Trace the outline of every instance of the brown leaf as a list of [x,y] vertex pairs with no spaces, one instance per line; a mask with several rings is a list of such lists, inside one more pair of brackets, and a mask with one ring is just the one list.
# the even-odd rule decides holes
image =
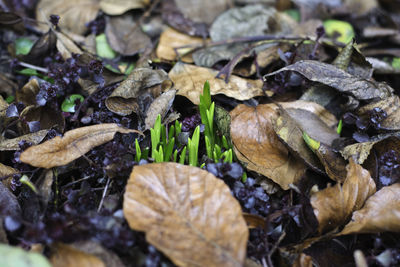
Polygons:
[[301,60],[291,65],[287,66],[265,76],[266,77],[285,71],[294,71],[299,73],[312,81],[324,84],[334,88],[340,92],[344,92],[353,96],[359,100],[365,100],[377,98],[384,99],[392,95],[393,89],[388,85],[384,83],[381,83],[351,75],[345,71],[330,64],[323,63],[318,61],[308,60]]
[[305,167],[303,163],[296,159],[286,148],[279,140],[273,129],[272,125],[277,116],[277,106],[273,104],[266,104],[255,107],[249,107],[241,104],[231,111],[231,127],[230,132],[236,155],[240,161],[247,163],[247,168],[264,175],[271,179],[285,190],[289,189],[289,185],[298,181],[305,171]]
[[50,258],[50,261],[53,267],[73,267],[77,266],[84,267],[106,267],[105,263],[99,258],[95,256],[81,251],[75,248],[70,245],[59,243],[52,245],[52,254]]
[[199,104],[199,97],[203,90],[204,82],[208,80],[210,84],[210,91],[211,95],[222,94],[240,100],[246,100],[255,96],[259,96],[263,94],[262,87],[262,80],[254,80],[241,78],[237,76],[232,75],[228,83],[221,79],[215,78],[218,73],[218,71],[208,68],[200,67],[179,62],[174,66],[169,73],[169,77],[174,82],[175,87],[178,91],[177,94],[187,97],[191,102],[197,105]]
[[171,61],[176,60],[182,56],[181,61],[188,63],[193,63],[192,55],[183,55],[189,50],[186,48],[177,49],[176,53],[174,49],[182,46],[193,45],[203,45],[203,38],[197,37],[193,37],[175,30],[176,29],[170,28],[166,28],[161,35],[156,51],[156,55],[160,58],[165,60],[169,60]]
[[145,129],[149,129],[153,127],[158,115],[160,114],[162,119],[163,118],[164,118],[166,114],[171,107],[175,98],[176,91],[174,90],[170,90],[168,91],[163,93],[154,100],[150,105],[150,106],[147,111],[145,122]]
[[346,222],[350,217],[353,211],[360,209],[363,205],[366,199],[375,192],[376,189],[375,184],[368,171],[364,169],[359,165],[357,164],[351,159],[348,167],[348,171],[346,179],[342,186],[339,182],[334,186],[326,188],[313,194],[310,200],[319,224],[318,230],[321,233],[335,228]]
[[307,255],[303,253],[301,253],[297,258],[293,264],[292,267],[311,267],[313,266],[312,261],[312,257]]
[[142,32],[141,27],[137,23],[138,19],[134,19],[131,14],[127,13],[127,14],[119,16],[113,17],[106,17],[106,25],[105,32],[108,41],[112,49],[118,52],[122,55],[131,56],[148,46],[151,45],[151,40],[146,34]]
[[95,147],[105,143],[113,139],[116,132],[125,133],[140,133],[139,131],[125,128],[119,126],[116,124],[110,123],[108,124],[101,124],[79,128],[66,132],[63,137],[58,136],[39,145],[33,146],[21,153],[20,158],[21,161],[36,167],[49,168],[65,165],[80,157]]
[[0,164],[0,178],[3,177],[8,176],[8,178],[2,181],[5,186],[10,189],[10,185],[13,177],[12,175],[18,173],[18,170],[15,169],[9,166],[5,165],[1,163]]
[[241,208],[238,202],[233,198],[229,189],[224,182],[206,171],[199,168],[172,163],[160,163],[135,166],[129,178],[124,197],[123,208],[125,216],[131,228],[140,231],[145,231],[147,241],[163,252],[176,264],[180,266],[242,266],[246,253],[246,244],[248,237],[248,232],[246,224],[241,214]]
[[334,151],[331,147],[321,143],[319,147],[315,152],[319,159],[323,165],[327,175],[333,180],[338,182],[342,182],[346,179],[347,167],[346,168],[347,163],[345,159],[342,157],[340,153]]
[[205,0],[201,1],[193,0],[175,0],[176,4],[178,8],[184,15],[184,16],[189,18],[195,22],[199,22],[203,23],[210,24],[214,21],[216,17],[229,8],[231,4],[232,4],[230,0]]
[[359,234],[362,233],[376,233],[388,231],[391,232],[400,232],[400,184],[397,183],[392,185],[384,187],[369,198],[366,202],[363,208],[353,213],[352,219],[338,235],[343,235],[355,233]]
[[24,85],[21,89],[16,91],[16,98],[18,102],[21,102],[25,104],[25,106],[36,105],[36,96],[39,91],[39,84],[37,80],[38,79],[31,79],[29,82]]
[[131,9],[135,9],[142,8],[149,4],[150,0],[100,0],[100,7],[102,11],[109,15],[121,15],[127,11]]
[[47,134],[49,130],[45,129],[46,130],[40,130],[40,131],[24,135],[16,138],[10,139],[0,139],[0,151],[18,150],[20,149],[19,144],[20,141],[24,140],[29,142],[35,145],[41,142]]
[[24,133],[29,133],[30,131],[29,127],[26,123],[34,121],[40,121],[40,130],[55,128],[62,132],[64,131],[65,125],[65,119],[61,112],[52,108],[48,106],[41,106],[37,107],[33,106],[28,106],[21,112],[20,116],[25,119],[23,124],[22,122],[22,128]]
[[144,93],[146,89],[157,85],[161,84],[168,79],[167,74],[162,70],[153,70],[149,68],[135,68],[132,72],[113,92],[105,101],[106,107],[111,111],[122,116],[128,115],[132,113],[132,112],[136,112],[138,107],[137,103],[137,99],[140,95]]
[[[97,14],[99,10],[99,4],[98,0],[71,0],[67,1],[59,0],[41,0],[37,6],[36,11],[36,19],[43,22],[47,20],[51,14],[58,14],[61,18],[59,24],[60,27],[68,30],[73,32],[77,34],[84,34],[87,30],[86,24],[91,21],[95,19]],[[40,29],[46,31],[49,27],[45,24],[40,26]]]

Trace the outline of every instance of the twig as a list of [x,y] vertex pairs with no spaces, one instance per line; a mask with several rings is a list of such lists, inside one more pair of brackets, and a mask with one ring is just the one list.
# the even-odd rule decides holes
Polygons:
[[110,179],[108,176],[107,180],[106,185],[103,192],[101,200],[99,204],[99,206],[97,210],[97,212],[100,212],[101,209],[104,201],[104,199],[107,193],[109,185],[110,185]]
[[24,67],[36,70],[41,72],[48,73],[48,69],[46,68],[41,67],[33,65],[28,63],[22,62],[18,62],[19,65]]

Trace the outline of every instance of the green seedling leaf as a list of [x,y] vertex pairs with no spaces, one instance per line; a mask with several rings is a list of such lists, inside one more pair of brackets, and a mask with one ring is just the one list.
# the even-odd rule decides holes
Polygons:
[[175,137],[176,139],[181,132],[182,124],[183,123],[180,123],[177,119],[175,122]]
[[185,162],[186,154],[187,146],[185,146],[182,151],[180,157],[179,162],[180,164],[184,164]]
[[337,128],[337,132],[340,136],[342,130],[343,124],[342,119],[341,119],[338,124]]
[[29,179],[26,175],[24,175],[20,178],[19,182],[21,182],[23,184],[27,185],[31,190],[37,194],[38,192],[38,191],[35,186]]
[[24,69],[17,71],[17,73],[28,76],[39,76],[39,73],[37,72],[38,71],[30,68],[24,68]]
[[159,163],[164,162],[164,157],[163,157],[164,155],[162,145],[161,147],[160,145],[159,150],[155,150],[155,156],[154,158],[155,162]]
[[103,58],[112,59],[116,57],[117,55],[117,54],[109,45],[106,38],[106,36],[104,33],[97,36],[96,37],[96,51],[97,55]]
[[243,172],[242,177],[242,181],[244,184],[247,180],[247,173],[245,172]]
[[15,247],[4,244],[0,244],[0,250],[1,266],[6,267],[51,267],[51,265],[45,257],[38,253],[28,252],[18,247]]
[[188,141],[189,157],[189,165],[192,166],[197,166],[198,164],[198,151],[200,135],[200,128],[198,125],[195,130],[191,139],[189,137]]
[[74,95],[71,95],[64,100],[61,106],[61,110],[64,112],[68,112],[73,113],[76,111],[76,106],[75,101],[78,100],[82,103],[84,101],[84,97],[82,95],[76,94],[72,94]]
[[174,136],[175,132],[175,128],[174,125],[171,125],[168,132],[168,144],[172,139],[173,137],[174,139],[175,134]]
[[355,35],[354,30],[351,24],[347,22],[338,20],[327,20],[323,22],[323,24],[324,28],[327,35],[332,37],[336,33],[340,34],[340,35],[336,40],[342,43],[346,44],[351,41],[354,37]]
[[138,140],[136,138],[135,140],[135,146],[136,150],[135,161],[138,162],[140,161],[141,157],[141,151]]
[[171,155],[172,155],[175,142],[175,138],[173,137],[168,143],[165,150],[165,154],[164,157],[165,161],[170,161]]
[[310,148],[314,152],[318,150],[320,146],[320,142],[317,141],[313,139],[305,132],[303,132],[303,138],[306,143]]
[[206,151],[207,153],[208,158],[212,159],[213,157],[213,151],[210,140],[208,136],[205,136]]
[[393,57],[392,63],[393,64],[391,64],[393,68],[398,69],[400,69],[400,57],[395,57],[394,59]]
[[25,55],[29,54],[30,51],[34,44],[35,43],[31,40],[27,38],[21,37],[22,38],[17,38],[15,41],[15,49],[16,55]]
[[15,97],[12,95],[8,96],[5,100],[8,104],[11,104],[13,101],[14,103]]
[[222,144],[223,148],[227,149],[231,148],[230,147],[227,140],[225,136],[222,136]]
[[177,160],[178,150],[175,150],[173,154],[173,162],[177,162]]
[[285,10],[284,13],[285,13],[295,20],[295,21],[300,22],[301,17],[300,14],[299,10],[295,9],[287,9],[289,10]]
[[151,158],[155,158],[155,154],[157,150],[157,146],[159,145],[161,136],[161,117],[162,116],[158,115],[155,122],[154,127],[150,129],[151,136],[152,154]]

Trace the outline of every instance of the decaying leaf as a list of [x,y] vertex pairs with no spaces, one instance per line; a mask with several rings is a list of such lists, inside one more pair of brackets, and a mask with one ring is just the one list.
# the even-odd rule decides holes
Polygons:
[[285,190],[289,189],[289,185],[298,181],[305,171],[305,165],[289,153],[287,149],[279,140],[273,129],[273,122],[277,116],[277,106],[273,104],[267,104],[254,107],[249,107],[241,104],[231,111],[231,125],[230,132],[236,155],[240,161],[247,163],[247,168],[262,174],[271,179]]
[[32,105],[36,105],[36,96],[39,91],[39,84],[37,79],[33,78],[27,83],[19,90],[16,91],[16,98],[18,102],[22,102],[23,103],[27,106]]
[[205,0],[201,1],[193,0],[175,0],[176,4],[178,8],[185,16],[189,18],[195,22],[199,22],[209,24],[211,24],[217,16],[226,10],[232,4],[230,0]]
[[320,143],[320,145],[316,151],[314,151],[323,165],[327,175],[333,180],[338,182],[342,182],[345,180],[347,171],[346,168],[347,163],[341,155],[341,154],[334,151],[333,151],[332,147],[326,145],[322,143]]
[[21,214],[21,210],[20,205],[15,195],[2,183],[0,183],[0,220],[2,221],[3,217],[8,216],[12,216],[15,218],[20,218]]
[[204,41],[203,42],[203,38],[197,37],[193,37],[180,32],[172,28],[167,28],[161,35],[157,48],[156,53],[157,57],[167,60],[172,60],[170,61],[177,60],[179,57],[183,62],[190,63],[194,62],[191,55],[184,55],[188,52],[188,48],[184,48],[178,49],[179,47],[191,45],[202,45]]
[[100,3],[99,3],[101,10],[105,13],[109,15],[120,15],[124,13],[129,10],[134,9],[142,8],[149,4],[150,0],[99,0]]
[[361,208],[368,197],[375,193],[376,188],[374,180],[371,177],[368,171],[363,168],[352,160],[350,160],[346,179],[342,186],[339,182],[334,186],[326,188],[313,194],[310,199],[311,204],[314,210],[314,213],[319,223],[318,231],[321,233],[335,228],[346,222],[350,217],[353,211],[355,211]]
[[355,233],[359,234],[364,233],[376,233],[389,231],[390,232],[400,232],[400,184],[397,183],[390,186],[384,187],[378,191],[367,200],[363,208],[354,212],[351,220],[338,235],[343,235]]
[[311,267],[313,266],[312,257],[303,253],[301,253],[294,262],[292,266],[293,267]]
[[149,129],[153,127],[158,115],[160,114],[162,119],[163,118],[164,118],[166,114],[171,107],[173,103],[175,97],[176,91],[174,90],[170,90],[168,91],[163,93],[154,100],[150,105],[150,106],[147,111],[145,122],[145,129]]
[[9,166],[5,165],[1,163],[0,164],[0,177],[3,177],[8,176],[8,178],[4,180],[2,180],[3,184],[6,185],[10,190],[10,184],[12,179],[12,175],[17,173],[19,172],[15,169]]
[[151,44],[151,40],[141,29],[131,14],[127,13],[127,14],[119,16],[113,17],[106,17],[106,27],[105,32],[108,41],[112,49],[118,52],[122,55],[129,56],[133,55]]
[[135,68],[132,72],[113,92],[106,100],[105,103],[108,109],[113,112],[122,116],[125,116],[137,111],[138,106],[137,103],[137,99],[140,95],[144,93],[145,89],[149,88],[153,86],[161,84],[168,79],[167,73],[162,70],[153,70],[149,68]]
[[27,123],[31,122],[36,121],[40,123],[40,130],[55,128],[60,131],[64,131],[65,123],[65,119],[60,111],[56,111],[48,106],[28,106],[21,112],[20,117],[24,118],[24,122],[22,128],[25,134],[31,132]]
[[368,104],[362,107],[358,110],[357,114],[361,116],[367,116],[375,109],[379,109],[385,112],[387,117],[383,119],[380,123],[380,129],[385,130],[400,130],[400,101],[399,96],[395,95],[379,101]]
[[341,69],[329,64],[311,60],[302,60],[293,64],[280,69],[280,70],[268,74],[264,77],[272,76],[283,71],[294,71],[299,73],[312,81],[324,84],[334,88],[340,92],[343,92],[349,94],[359,100],[368,100],[376,98],[384,99],[392,95],[393,89],[385,83],[376,82],[371,80],[368,80],[354,76]]
[[83,155],[95,147],[105,143],[113,139],[116,132],[125,133],[141,133],[138,131],[121,127],[116,124],[111,123],[109,124],[101,124],[78,128],[66,132],[63,137],[58,136],[39,145],[33,146],[24,151],[20,156],[21,161],[36,167],[50,168],[58,166],[62,166],[67,164]]
[[218,72],[213,69],[195,66],[178,62],[171,70],[169,74],[170,79],[174,82],[175,87],[178,91],[177,94],[187,97],[192,102],[197,105],[199,104],[199,97],[203,90],[204,82],[208,80],[210,84],[210,91],[211,95],[222,94],[240,100],[246,100],[255,96],[259,96],[263,94],[262,87],[262,81],[258,80],[253,80],[241,78],[237,76],[232,75],[228,83],[223,80],[215,78]]
[[194,167],[171,163],[160,163],[135,166],[128,181],[124,198],[123,206],[124,214],[131,228],[140,231],[146,231],[146,240],[160,250],[179,266],[242,266],[246,253],[246,244],[248,237],[248,232],[246,224],[241,214],[241,208],[238,202],[232,196],[229,189],[224,182],[206,171]]
[[52,254],[50,258],[50,261],[53,266],[60,267],[72,267],[74,266],[91,267],[97,266],[102,267],[106,267],[106,264],[98,257],[82,251],[70,245],[59,243],[52,245]]
[[41,142],[47,134],[49,130],[45,129],[46,130],[41,130],[37,132],[32,133],[20,136],[16,138],[10,139],[0,139],[0,151],[20,150],[19,143],[20,141],[24,140],[31,143],[35,145]]
[[[55,1],[51,0],[43,0],[38,3],[36,11],[36,19],[39,21],[45,22],[51,14],[55,14],[59,15],[62,19],[60,21],[59,26],[63,28],[73,32],[77,34],[84,34],[87,29],[86,24],[91,21],[95,19],[97,14],[99,10],[99,0],[72,0],[68,1],[58,0]],[[44,31],[48,31],[48,27],[45,23],[39,27]]]

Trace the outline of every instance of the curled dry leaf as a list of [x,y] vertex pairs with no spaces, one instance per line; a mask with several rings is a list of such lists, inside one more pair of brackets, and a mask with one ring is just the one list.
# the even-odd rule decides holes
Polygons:
[[164,118],[166,114],[171,107],[175,98],[176,91],[174,90],[170,90],[168,91],[163,93],[159,96],[151,103],[149,108],[148,108],[145,120],[145,129],[148,129],[153,128],[154,125],[158,115],[160,114],[162,119],[163,118]]
[[210,173],[199,168],[172,163],[160,163],[135,166],[129,178],[124,197],[123,208],[125,216],[131,228],[140,231],[146,231],[146,240],[160,250],[179,266],[242,266],[246,253],[246,244],[248,237],[248,232],[246,224],[242,216],[241,208],[236,199],[232,197],[229,189],[223,181],[217,178]]
[[230,132],[235,152],[239,160],[248,164],[247,168],[264,175],[271,179],[285,190],[289,189],[289,185],[299,180],[305,171],[305,165],[290,154],[286,147],[280,142],[273,128],[273,122],[277,116],[277,106],[273,104],[267,104],[254,107],[249,107],[241,104],[231,111],[231,125]]
[[353,213],[352,219],[351,220],[338,235],[343,235],[355,233],[359,234],[362,233],[376,233],[388,231],[391,232],[400,232],[400,184],[397,183],[389,186],[384,187],[369,198],[366,202],[363,208]]
[[178,91],[177,94],[187,97],[191,102],[197,105],[199,104],[199,97],[203,90],[204,81],[208,80],[210,84],[210,91],[211,95],[222,94],[240,100],[246,100],[255,96],[259,96],[263,94],[262,87],[262,80],[254,80],[241,78],[237,76],[232,75],[228,83],[221,79],[215,78],[218,73],[218,71],[208,68],[200,67],[179,62],[170,70],[169,75],[170,79],[174,82],[175,87]]
[[149,4],[150,0],[100,0],[100,7],[103,12],[109,15],[120,15],[124,13],[129,10],[134,9],[142,8]]
[[51,264],[56,267],[73,267],[77,266],[88,267],[92,267],[96,266],[101,267],[106,267],[106,264],[98,257],[82,251],[70,245],[59,243],[53,244],[51,248],[52,252],[50,259]]
[[354,76],[343,70],[333,65],[311,60],[301,60],[291,65],[287,66],[265,76],[266,77],[274,75],[283,71],[294,71],[299,73],[311,81],[318,82],[334,88],[340,92],[343,92],[349,94],[359,100],[367,100],[377,98],[384,99],[392,95],[394,89],[385,83],[381,83]]
[[[132,112],[136,112],[138,107],[137,100],[138,97],[145,92],[145,89],[161,84],[165,81],[168,81],[168,76],[166,72],[162,70],[153,70],[149,68],[135,68],[132,72],[113,92],[106,100],[105,103],[108,109],[113,112],[119,115],[123,116],[131,114]],[[166,86],[170,83],[166,82]]]
[[339,182],[334,186],[326,188],[313,194],[310,200],[319,224],[318,230],[320,233],[334,229],[347,221],[350,217],[353,211],[360,209],[364,204],[365,200],[375,192],[376,188],[374,180],[370,176],[369,172],[356,163],[351,158],[349,165],[346,179],[342,186]]
[[20,149],[19,144],[20,141],[24,140],[31,143],[35,145],[41,142],[47,134],[49,130],[45,129],[46,130],[40,130],[40,131],[24,135],[16,138],[10,139],[0,139],[0,151],[14,150],[18,150]]
[[326,145],[320,142],[320,145],[315,152],[319,159],[323,165],[327,175],[333,180],[339,182],[343,182],[346,178],[347,169],[346,167],[347,163],[340,153],[333,151],[332,147]]
[[203,45],[203,38],[197,37],[193,37],[180,32],[172,28],[167,28],[161,35],[157,48],[156,53],[157,57],[163,59],[172,61],[180,58],[183,62],[190,63],[194,62],[191,55],[184,55],[190,50],[188,48],[184,48],[178,49],[179,47],[191,45],[195,46],[196,45]]
[[141,133],[140,131],[124,128],[112,123],[107,124],[102,124],[78,128],[65,133],[63,137],[57,136],[39,145],[33,146],[21,153],[20,158],[21,161],[36,167],[49,168],[65,165],[80,157],[95,147],[105,143],[113,139],[116,132],[125,133]]
[[[87,30],[86,24],[91,21],[95,19],[97,14],[99,10],[99,0],[71,0],[67,1],[59,0],[43,0],[38,3],[36,10],[36,19],[39,21],[45,22],[51,14],[58,14],[61,18],[59,24],[60,28],[66,29],[74,33],[79,34],[84,34]],[[39,28],[44,31],[48,30],[47,24],[40,24]]]

